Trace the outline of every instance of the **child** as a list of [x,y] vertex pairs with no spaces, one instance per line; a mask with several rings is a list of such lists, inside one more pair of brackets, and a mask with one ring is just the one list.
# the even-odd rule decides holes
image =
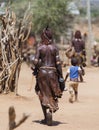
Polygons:
[[70,77],[69,88],[70,97],[69,100],[70,103],[73,103],[74,100],[73,99],[75,96],[75,101],[77,101],[78,97],[78,83],[79,85],[78,79],[81,74],[82,76],[82,72],[81,69],[78,65],[78,61],[76,57],[73,57],[71,60],[71,65],[72,65],[67,71],[66,77],[65,78],[65,82],[67,80],[68,76]]

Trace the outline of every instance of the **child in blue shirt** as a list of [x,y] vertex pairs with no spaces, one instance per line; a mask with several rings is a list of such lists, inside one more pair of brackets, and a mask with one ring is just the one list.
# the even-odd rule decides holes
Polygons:
[[69,69],[68,68],[67,72],[65,79],[66,82],[67,79],[69,75],[70,79],[69,86],[69,91],[70,95],[69,102],[72,103],[75,101],[73,100],[77,101],[78,99],[78,88],[79,80],[78,79],[81,74],[82,76],[82,72],[81,69],[78,65],[78,61],[76,57],[72,57],[71,60],[71,65]]

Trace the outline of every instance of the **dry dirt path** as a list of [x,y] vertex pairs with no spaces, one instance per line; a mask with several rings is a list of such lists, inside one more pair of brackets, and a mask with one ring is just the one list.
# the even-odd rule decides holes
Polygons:
[[[64,91],[63,96],[59,101],[59,108],[60,108],[53,116],[53,126],[48,126],[40,124],[40,121],[43,117],[42,111],[40,106],[38,98],[34,91],[35,79],[34,77],[32,82],[32,73],[29,67],[26,66],[28,65],[23,64],[22,67],[21,73],[20,74],[18,94],[21,95],[16,97],[13,93],[6,95],[1,94],[0,97],[0,130],[7,130],[8,122],[8,110],[9,106],[14,106],[16,110],[16,114],[17,116],[16,121],[17,121],[21,118],[23,113],[28,113],[31,115],[30,116],[26,121],[25,123],[24,123],[19,127],[14,130],[18,130],[66,130],[99,130],[99,70],[98,66],[97,68],[90,67],[92,68],[86,68],[86,74],[84,77],[84,83],[80,83],[79,88],[79,102],[71,104],[68,101],[69,96],[68,91]],[[28,89],[32,84],[32,90],[30,91],[28,91]],[[64,76],[67,68],[64,68],[66,69],[62,69],[64,70]],[[67,85],[68,87],[68,83],[67,81]]]

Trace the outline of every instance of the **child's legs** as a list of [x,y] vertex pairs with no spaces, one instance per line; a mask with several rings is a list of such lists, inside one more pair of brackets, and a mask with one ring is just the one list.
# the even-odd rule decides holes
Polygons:
[[75,96],[75,101],[77,101],[78,97],[78,82],[75,82],[73,87]]
[[71,81],[70,80],[69,86],[69,90],[70,96],[69,101],[72,102],[73,102],[73,98],[75,94],[74,91],[73,87],[74,89],[74,83]]

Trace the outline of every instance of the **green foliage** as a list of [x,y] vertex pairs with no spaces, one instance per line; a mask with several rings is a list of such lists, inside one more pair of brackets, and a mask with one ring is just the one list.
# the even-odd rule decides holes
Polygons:
[[[15,0],[11,3],[10,7],[11,5],[11,8],[16,14],[19,18],[23,18],[25,12],[28,8],[29,4],[29,0]],[[31,9],[31,11],[32,11],[32,10]]]
[[99,17],[99,9],[92,9],[91,12],[92,17],[94,18]]
[[86,16],[86,9],[82,8],[80,8],[79,11],[80,11],[80,15],[83,17],[84,16]]
[[58,36],[66,33],[67,30],[70,25],[71,21],[73,21],[73,17],[71,15],[67,10],[68,1],[69,2],[71,1],[69,0],[38,0],[35,2],[35,6],[33,10],[33,28],[38,35],[44,27],[45,28],[48,25],[52,28],[53,32],[55,35],[56,36]]
[[30,3],[30,10],[33,14],[33,31],[38,35],[40,34],[42,29],[46,27],[48,25],[52,28],[53,32],[54,33],[56,37],[61,35],[65,35],[67,31],[68,28],[71,27],[71,23],[73,22],[73,17],[69,12],[67,9],[68,2],[72,1],[70,0],[13,0],[11,3],[11,9],[14,10],[14,11],[19,18],[22,18],[24,14],[24,13],[28,7],[30,1],[31,5]]
[[[99,17],[99,9],[97,8],[91,8],[91,16],[92,18],[96,18]],[[82,17],[87,15],[87,8],[80,8],[79,11],[80,9],[80,13]]]

